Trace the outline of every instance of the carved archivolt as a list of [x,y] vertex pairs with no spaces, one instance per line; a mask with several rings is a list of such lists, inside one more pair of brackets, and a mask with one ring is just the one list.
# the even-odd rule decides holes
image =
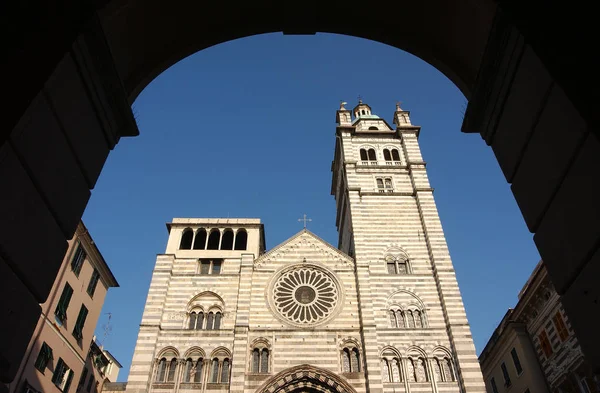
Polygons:
[[265,382],[260,388],[256,390],[256,393],[278,393],[291,392],[298,389],[307,390],[315,390],[324,393],[356,393],[356,390],[345,381],[330,371],[306,364],[282,371]]

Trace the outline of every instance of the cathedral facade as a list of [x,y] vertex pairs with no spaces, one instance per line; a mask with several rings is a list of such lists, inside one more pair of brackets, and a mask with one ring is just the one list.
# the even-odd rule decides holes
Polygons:
[[264,228],[259,219],[175,219],[168,225],[169,237],[165,253],[157,257],[126,388],[127,392],[292,393],[389,393],[412,392],[452,393],[484,393],[485,389],[470,330],[418,142],[420,127],[411,124],[409,113],[396,106],[394,128],[372,112],[369,106],[361,102],[351,111],[341,105],[336,115],[336,129],[331,191],[337,206],[338,247],[332,246],[305,229],[269,251],[265,250]]

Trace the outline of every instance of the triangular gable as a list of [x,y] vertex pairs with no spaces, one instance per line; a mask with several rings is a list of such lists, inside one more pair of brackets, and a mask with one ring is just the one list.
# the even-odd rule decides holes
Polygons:
[[313,233],[306,229],[304,229],[278,245],[266,253],[261,255],[254,261],[254,265],[257,267],[268,265],[270,261],[278,259],[290,249],[305,245],[316,246],[326,260],[333,261],[337,264],[348,265],[352,265],[354,259],[331,245]]

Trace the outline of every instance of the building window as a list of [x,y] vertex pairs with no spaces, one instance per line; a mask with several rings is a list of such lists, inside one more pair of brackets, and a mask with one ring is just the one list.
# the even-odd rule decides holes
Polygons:
[[511,380],[506,366],[504,362],[501,364],[501,368],[504,380],[504,386],[508,387],[511,386]]
[[177,367],[177,359],[173,358],[170,362],[168,371],[167,376],[167,382],[173,382],[175,378],[175,375]]
[[433,374],[436,382],[437,381],[443,381],[443,376],[440,360],[436,358],[435,357],[432,361],[434,371]]
[[491,383],[493,393],[498,393],[498,389],[495,381],[495,378],[492,377],[490,381],[490,385]]
[[67,315],[67,311],[73,292],[73,290],[69,284],[65,282],[65,285],[57,306],[55,310],[55,315],[60,322],[65,322]]
[[223,363],[222,364],[221,379],[221,383],[227,383],[229,382],[229,378],[230,368],[229,359],[224,359]]
[[193,249],[196,250],[203,250],[206,248],[207,234],[206,230],[202,228],[201,228],[197,230],[194,240],[193,245]]
[[523,370],[521,365],[520,360],[517,353],[515,348],[514,347],[511,351],[511,353],[512,359],[518,376],[519,375],[521,374]]
[[215,357],[212,361],[211,372],[211,377],[210,382],[212,383],[216,383],[218,382],[219,368],[219,360],[216,358]]
[[342,352],[342,362],[343,372],[360,372],[360,354],[358,348],[354,347],[355,348],[344,348]]
[[82,266],[87,255],[81,243],[79,243],[72,259],[71,264],[71,268],[75,275],[79,276]]
[[180,249],[184,250],[188,250],[192,248],[193,232],[194,231],[190,228],[186,228],[182,233],[182,235],[180,243]]
[[384,259],[385,259],[388,274],[397,274],[404,275],[409,273],[408,260],[402,257],[391,255],[386,255]]
[[428,380],[428,376],[426,368],[426,364],[425,359],[421,358],[418,358],[417,363],[417,382],[427,382]]
[[391,164],[392,159],[391,158],[391,154],[389,149],[384,149],[383,151],[384,159],[386,162],[386,164]]
[[199,261],[200,267],[200,274],[202,275],[213,274],[220,274],[223,260],[221,259],[202,259]]
[[551,356],[553,352],[553,350],[547,334],[545,330],[541,330],[543,331],[538,335],[538,340],[539,338],[540,345],[544,354],[547,358]]
[[44,373],[49,361],[52,359],[52,350],[44,341],[43,343],[35,363],[34,365],[36,369],[43,373]]
[[222,237],[221,244],[221,250],[233,250],[234,242],[234,235],[233,230],[229,229],[225,229],[225,230]]
[[159,360],[156,374],[155,379],[156,382],[173,382],[175,377],[177,366],[177,359],[174,357],[169,361],[164,357]]
[[553,318],[553,322],[557,331],[561,341],[565,341],[569,336],[569,332],[568,331],[565,322],[559,310],[554,316]]
[[383,178],[376,178],[376,182],[378,191],[381,193],[389,192],[393,192],[393,183],[391,178],[387,177]]
[[382,359],[382,381],[383,383],[387,383],[390,382],[390,370],[388,360],[384,359]]
[[396,165],[399,165],[400,163],[400,158],[399,151],[396,149],[392,149],[391,151],[392,155],[392,159]]
[[444,378],[445,381],[450,382],[455,381],[455,375],[453,370],[452,361],[448,356],[443,359],[442,366]]
[[234,249],[237,250],[247,250],[247,243],[248,235],[245,229],[239,229],[236,234],[235,238],[235,242]]
[[189,383],[202,383],[203,359],[199,358],[195,362],[191,357],[186,360],[186,365],[184,377],[184,382]]
[[90,393],[93,385],[95,385],[95,379],[93,375],[94,374],[91,374],[86,387],[86,392]]
[[88,309],[82,304],[81,308],[72,333],[75,338],[79,340],[82,338],[83,334],[83,330],[86,318],[88,314]]
[[97,269],[94,269],[93,273],[90,280],[87,290],[87,293],[91,296],[89,297],[93,297],[94,294],[100,277],[100,275]]
[[377,165],[376,151],[372,148],[361,148],[360,151],[360,156],[362,163],[363,164]]
[[87,379],[88,369],[85,367],[84,367],[80,378],[78,384],[76,391],[81,391],[85,385],[86,377]]
[[73,376],[73,372],[61,358],[59,358],[52,378],[52,382],[58,387],[58,389],[65,393],[68,392]]
[[207,249],[210,250],[218,250],[219,248],[220,241],[221,235],[220,231],[217,229],[213,229],[210,233],[208,238]]
[[387,148],[383,150],[384,159],[386,163],[386,165],[400,165],[400,158],[399,153],[397,149],[387,149]]

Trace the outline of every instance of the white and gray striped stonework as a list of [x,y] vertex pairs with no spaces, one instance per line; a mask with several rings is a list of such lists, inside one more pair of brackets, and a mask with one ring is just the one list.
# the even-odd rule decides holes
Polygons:
[[[397,130],[392,130],[386,122],[373,116],[350,123],[349,111],[340,111],[337,118],[346,120],[338,128],[331,190],[337,201],[338,250],[307,230],[303,230],[265,254],[263,226],[258,219],[203,219],[179,218],[168,224],[169,237],[165,254],[158,256],[149,291],[127,385],[127,392],[207,392],[266,393],[265,387],[290,382],[276,379],[276,375],[306,365],[337,377],[326,381],[345,384],[358,393],[430,392],[435,393],[483,393],[485,389],[464,308],[417,139],[419,128],[411,125],[407,111],[396,111]],[[293,323],[276,311],[273,283],[291,268],[302,266],[325,272],[338,288],[338,301],[330,316],[317,323]],[[154,384],[155,364],[165,351],[170,351],[182,362],[194,348],[199,351],[204,359],[211,359],[216,352],[231,359],[230,384],[202,384],[191,386],[180,383],[184,365],[179,364],[174,384]],[[198,229],[239,232],[242,227],[248,234],[248,250],[179,250],[182,235],[189,227],[196,234]],[[219,330],[187,330],[189,312],[200,308],[205,311],[216,308],[224,313]],[[423,326],[393,327],[388,313],[392,310],[421,310]],[[251,352],[253,348],[267,348],[270,352],[268,373],[251,373]],[[200,258],[224,258],[221,274],[201,275],[197,265]],[[344,348],[360,351],[360,371],[345,372],[342,355]],[[385,259],[387,255],[408,260],[408,274],[389,274]],[[382,377],[382,361],[398,359],[400,378],[389,382]],[[454,364],[451,376],[441,377],[434,364],[448,357]],[[362,146],[377,150],[377,162],[362,163],[359,151]],[[385,163],[382,149],[399,150],[400,162]],[[377,177],[393,179],[393,189],[379,192]],[[421,362],[426,366],[417,370],[415,382],[410,378],[411,364]]]
[[[367,363],[375,365],[381,352],[386,348],[392,348],[402,357],[410,356],[412,352],[421,351],[431,359],[435,351],[447,350],[454,359],[458,382],[438,382],[434,384],[406,384],[410,391],[465,392],[485,392],[484,385],[463,303],[450,257],[418,142],[419,127],[412,126],[406,112],[398,110],[395,115],[396,130],[380,126],[378,131],[361,132],[360,119],[352,124],[340,124],[337,130],[336,154],[332,168],[333,172],[332,194],[336,197],[338,215],[337,222],[340,233],[340,248],[355,255],[358,266],[362,314],[368,318],[373,314],[376,327],[376,351],[371,351],[367,341]],[[391,328],[388,313],[391,304],[411,304],[411,299],[425,307],[426,328],[406,329]],[[388,273],[385,260],[386,254],[402,254],[408,257],[410,274],[399,275]],[[376,163],[361,161],[360,148],[373,148],[377,155]],[[400,163],[385,162],[383,150],[396,148],[400,153]],[[379,190],[376,178],[392,178],[393,190]],[[384,391],[399,391],[393,384],[383,384]],[[368,266],[368,273],[360,274],[364,265]],[[372,381],[371,386],[377,386],[378,382]]]

